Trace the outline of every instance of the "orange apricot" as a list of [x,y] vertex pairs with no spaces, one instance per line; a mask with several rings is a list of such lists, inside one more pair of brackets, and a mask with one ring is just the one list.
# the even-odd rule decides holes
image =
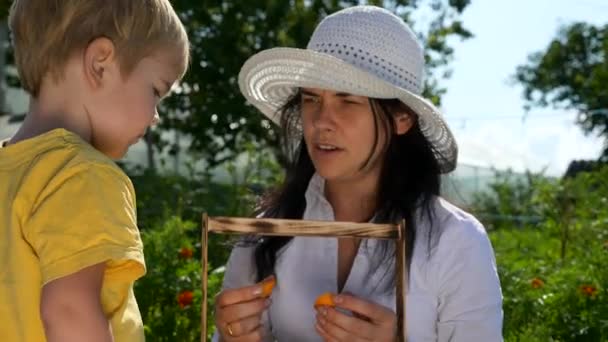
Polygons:
[[335,304],[333,300],[333,294],[328,292],[322,294],[318,297],[317,298],[314,305],[315,309],[319,307],[320,306],[330,306],[334,308]]
[[262,282],[262,296],[265,297],[269,297],[271,294],[276,283],[276,279],[273,277],[272,279],[266,280]]

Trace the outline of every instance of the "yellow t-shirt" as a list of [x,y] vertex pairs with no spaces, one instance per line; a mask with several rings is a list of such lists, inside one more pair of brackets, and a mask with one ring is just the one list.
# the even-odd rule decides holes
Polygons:
[[72,133],[58,128],[42,135],[0,149],[0,342],[42,342],[46,340],[39,311],[41,288],[51,281],[74,273],[86,267],[102,262],[107,262],[101,296],[102,305],[112,327],[115,341],[144,341],[143,325],[133,291],[133,282],[145,273],[143,248],[136,222],[135,194],[132,183],[114,162]]

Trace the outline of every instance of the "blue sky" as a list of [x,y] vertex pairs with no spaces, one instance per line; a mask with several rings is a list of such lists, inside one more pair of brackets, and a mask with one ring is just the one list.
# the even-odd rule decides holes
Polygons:
[[556,35],[560,25],[583,20],[597,25],[608,23],[608,0],[517,0],[509,1],[487,0],[474,0],[465,11],[462,18],[465,25],[475,36],[468,40],[455,42],[455,59],[452,66],[454,72],[451,79],[442,83],[448,90],[442,101],[442,109],[460,145],[461,161],[513,168],[517,170],[529,169],[538,170],[545,168],[548,175],[561,175],[571,159],[596,158],[601,150],[601,140],[593,137],[585,137],[580,128],[574,125],[575,113],[551,109],[532,109],[524,122],[522,87],[509,82],[518,65],[526,62],[529,54],[544,49]]

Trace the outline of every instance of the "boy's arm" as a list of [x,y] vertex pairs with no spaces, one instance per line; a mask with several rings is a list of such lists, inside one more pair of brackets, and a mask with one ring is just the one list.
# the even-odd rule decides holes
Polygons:
[[65,342],[80,341],[103,342],[113,342],[110,324],[103,311],[100,297],[105,267],[105,263],[100,263],[81,270],[73,274],[54,280],[42,287],[40,310],[45,330],[47,341],[52,342],[60,341]]

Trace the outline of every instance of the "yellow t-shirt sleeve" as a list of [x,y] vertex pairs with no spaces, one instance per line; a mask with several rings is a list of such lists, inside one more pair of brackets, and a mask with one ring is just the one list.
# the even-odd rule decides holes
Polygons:
[[142,245],[136,219],[135,195],[129,179],[120,171],[109,165],[94,163],[87,163],[83,165],[73,166],[54,177],[37,199],[24,230],[24,236],[31,245],[39,259],[43,285],[51,281],[74,273],[86,267],[106,261],[105,281],[112,280],[122,283],[130,283],[145,274],[145,266]]

